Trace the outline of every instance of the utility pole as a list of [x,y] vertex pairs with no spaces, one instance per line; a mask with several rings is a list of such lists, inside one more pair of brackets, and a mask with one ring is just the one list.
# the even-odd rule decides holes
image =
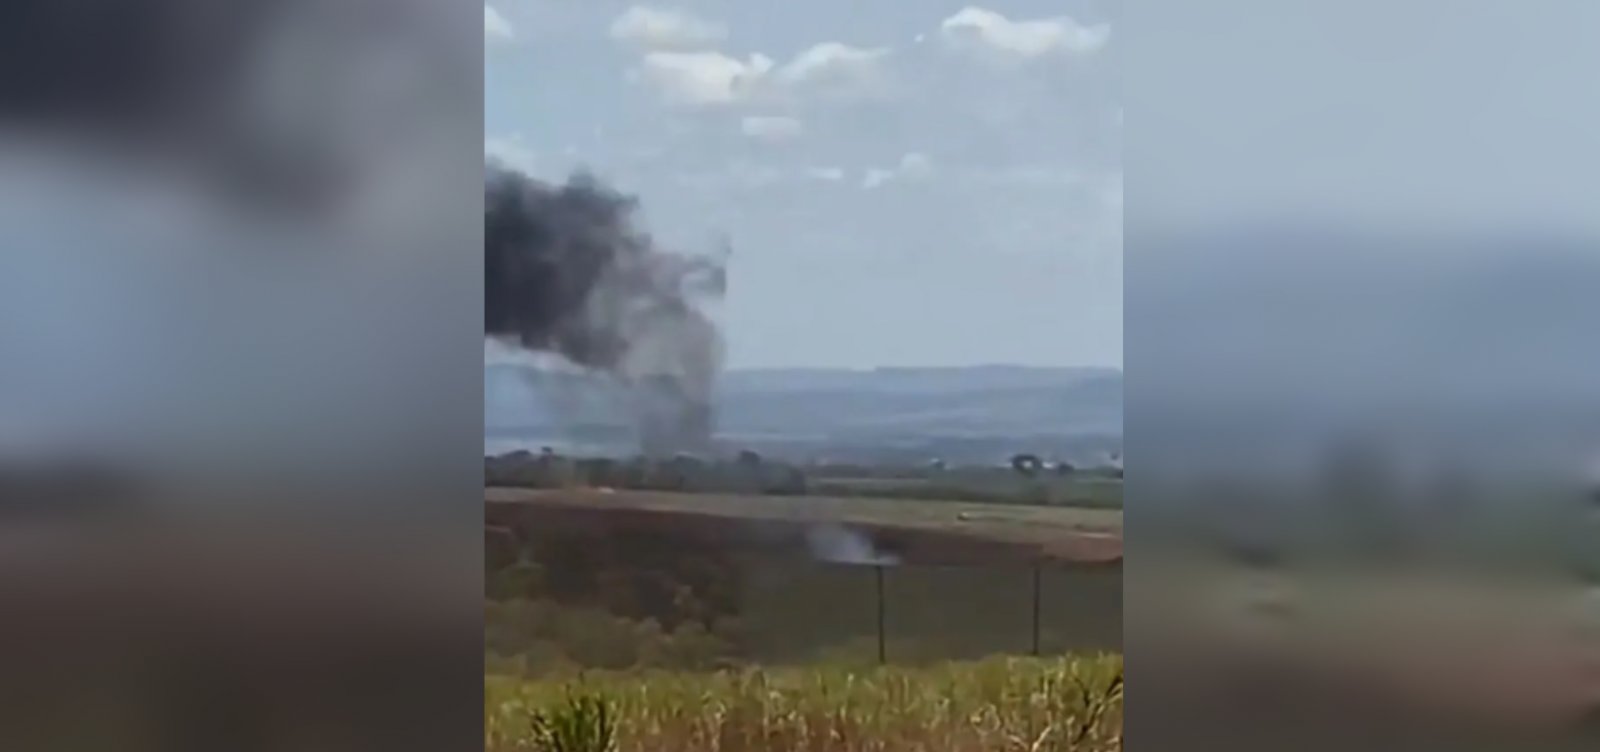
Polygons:
[[1041,565],[1036,559],[1032,569],[1032,602],[1031,635],[1031,653],[1036,657],[1041,656]]
[[886,635],[884,569],[882,565],[875,566],[876,582],[877,608],[876,618],[877,626],[877,643],[878,661],[880,665],[886,664]]

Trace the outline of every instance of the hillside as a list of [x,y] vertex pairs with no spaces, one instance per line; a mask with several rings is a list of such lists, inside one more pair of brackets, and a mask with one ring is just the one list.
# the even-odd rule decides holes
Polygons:
[[[1122,412],[1122,374],[1113,368],[975,367],[859,370],[809,369],[733,370],[723,376],[718,393],[718,438],[726,443],[784,455],[917,459],[932,456],[961,461],[994,461],[1018,450],[1092,459],[1120,447]],[[607,447],[632,443],[627,405],[603,382],[571,374],[538,373],[506,364],[488,364],[485,371],[486,437],[492,444],[539,438],[549,441]]]

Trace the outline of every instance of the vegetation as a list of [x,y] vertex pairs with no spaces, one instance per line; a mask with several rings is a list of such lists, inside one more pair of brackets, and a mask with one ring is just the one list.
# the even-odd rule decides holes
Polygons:
[[528,719],[527,737],[517,740],[516,747],[530,747],[541,752],[611,752],[616,749],[617,735],[609,702],[601,695],[572,695],[552,710],[535,710]]
[[485,702],[486,748],[490,752],[737,752],[807,750],[814,752],[890,752],[936,750],[943,752],[1000,752],[1006,750],[1096,752],[1122,749],[1122,658],[1108,655],[1041,659],[999,658],[918,668],[851,669],[827,666],[772,670],[754,669],[703,674],[652,672],[588,673],[538,679],[500,675],[486,678]]
[[1121,468],[1112,467],[1078,468],[1066,463],[1048,464],[1033,454],[1017,454],[1008,466],[890,466],[830,463],[799,466],[763,458],[746,450],[730,461],[706,461],[684,456],[664,460],[587,458],[573,459],[550,452],[536,454],[524,451],[486,459],[487,485],[551,489],[581,486],[627,490],[791,496],[805,495],[959,501],[976,503],[1021,504],[1121,508]]
[[743,452],[736,461],[709,462],[686,456],[657,460],[641,457],[624,460],[605,458],[569,458],[547,451],[537,455],[524,451],[485,459],[486,485],[553,489],[576,486],[601,487],[631,490],[709,493],[713,492],[779,495],[802,495],[807,493],[806,476],[799,468],[781,463],[764,462],[753,452]]
[[[817,563],[809,559],[803,539],[789,556],[771,527],[754,536],[736,527],[691,537],[696,528],[676,529],[654,524],[631,528],[592,529],[583,520],[565,526],[552,508],[531,505],[520,508],[519,537],[485,550],[485,639],[490,661],[507,671],[542,673],[574,668],[703,670],[739,665],[853,660],[871,663],[876,657],[877,578],[872,568]],[[896,566],[885,580],[888,652],[896,663],[979,657],[996,652],[1027,653],[1032,646],[1033,569],[1015,563],[985,567]],[[1115,649],[1120,643],[1121,576],[1115,568],[1045,567],[1039,581],[1042,651]]]
[[[525,598],[485,603],[486,663],[494,672],[530,676],[558,675],[581,669],[624,670],[708,670],[755,665],[826,663],[832,665],[870,666],[876,662],[875,604],[871,572],[847,568],[832,568],[768,577],[732,607],[702,618],[683,618],[707,610],[705,603],[687,592],[677,605],[679,613],[627,617],[608,608]],[[996,653],[1025,654],[1031,649],[1029,585],[1026,573],[896,570],[889,579],[887,641],[889,659],[898,665],[929,664],[956,658],[976,658]],[[1041,647],[1045,652],[1117,648],[1120,630],[1118,580],[1108,575],[1053,573],[1044,583]],[[816,609],[815,603],[832,603],[829,609]],[[952,610],[950,602],[965,604]]]
[[[653,494],[701,514],[630,510],[626,493],[528,494],[589,499],[578,505],[492,503],[486,516],[485,579],[485,731],[487,752],[996,752],[1104,752],[1122,749],[1122,661],[1115,654],[1065,655],[1065,651],[1115,649],[1120,643],[1120,570],[1070,566],[1045,568],[1041,579],[1026,559],[1008,560],[1000,554],[1076,528],[1083,518],[1121,517],[1115,510],[1012,508],[1005,510],[836,496],[1120,507],[1120,482],[1107,472],[1035,467],[888,469],[808,466],[804,471],[746,452],[729,462],[571,460],[552,454],[488,458],[489,484],[545,488],[595,487],[701,493]],[[752,507],[800,508],[833,519],[878,519],[875,543],[891,551],[980,551],[996,557],[994,567],[920,566],[913,555],[881,579],[872,568],[818,563],[805,526]],[[1035,638],[1046,658],[1001,657],[1031,651]],[[877,666],[880,628],[890,666]],[[792,492],[828,495],[778,500]]]
[[848,477],[822,478],[811,481],[811,494],[820,496],[906,499],[922,501],[936,500],[967,503],[1058,506],[1110,509],[1122,509],[1122,485],[1120,480],[1105,475],[1045,476],[1018,476],[1007,470],[1005,474],[977,471],[964,473],[958,470],[943,475],[914,479],[888,479]]

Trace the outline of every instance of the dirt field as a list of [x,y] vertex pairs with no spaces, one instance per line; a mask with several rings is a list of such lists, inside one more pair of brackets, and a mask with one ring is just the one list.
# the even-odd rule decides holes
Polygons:
[[818,523],[847,526],[868,535],[879,548],[914,563],[986,565],[1042,559],[1081,565],[1115,565],[1121,562],[1121,511],[1115,510],[862,498],[754,496],[587,490],[550,491],[494,488],[486,489],[486,524],[504,533],[535,528],[548,532],[553,528],[584,532],[652,530],[685,540],[725,547],[745,538],[766,547],[803,544],[805,531]]

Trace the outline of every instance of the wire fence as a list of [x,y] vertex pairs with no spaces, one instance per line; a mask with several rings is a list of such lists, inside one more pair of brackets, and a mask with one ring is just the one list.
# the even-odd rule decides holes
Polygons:
[[811,567],[752,571],[742,609],[747,644],[757,659],[779,661],[827,658],[896,663],[973,658],[996,654],[1033,655],[1120,650],[1122,635],[1121,567],[1080,568],[1044,565],[1029,567],[871,566],[819,564]]
[[653,557],[648,537],[605,545],[577,536],[555,536],[538,549],[543,559],[499,565],[490,578],[485,617],[485,646],[490,658],[534,671],[566,667],[703,669],[739,665],[924,663],[1002,655],[1120,652],[1122,641],[1122,566],[1013,562],[970,566],[911,564],[888,566],[830,564],[779,552],[720,555],[706,547],[690,548],[659,540]]

